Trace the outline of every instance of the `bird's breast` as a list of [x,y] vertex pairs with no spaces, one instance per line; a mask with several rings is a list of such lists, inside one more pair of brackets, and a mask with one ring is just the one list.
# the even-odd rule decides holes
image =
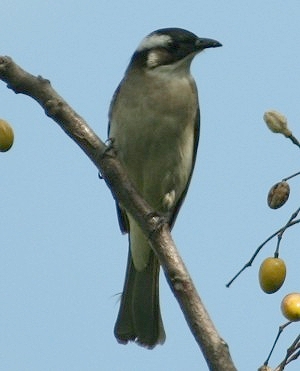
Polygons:
[[169,81],[165,79],[146,79],[130,84],[125,81],[118,94],[112,109],[110,136],[113,140],[120,159],[138,190],[155,209],[163,211],[166,206],[166,200],[170,200],[175,204],[186,187],[192,168],[194,153],[195,133],[198,105],[197,93],[195,85],[192,79],[188,77]]

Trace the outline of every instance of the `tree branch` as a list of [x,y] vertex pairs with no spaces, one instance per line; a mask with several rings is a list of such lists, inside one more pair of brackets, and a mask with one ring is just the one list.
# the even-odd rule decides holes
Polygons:
[[36,77],[26,72],[13,62],[10,57],[0,57],[0,79],[7,83],[8,88],[12,89],[15,93],[21,93],[29,96],[38,102],[42,107],[47,115],[60,125],[60,126],[81,148],[96,166],[110,189],[114,198],[127,210],[132,214],[151,243],[152,247],[157,255],[162,266],[168,282],[183,312],[187,322],[206,360],[210,370],[227,371],[232,371],[236,370],[229,353],[226,343],[221,339],[201,301],[190,276],[174,244],[168,227],[161,218],[153,216],[155,212],[137,193],[122,168],[112,148],[107,147],[87,124],[57,93],[52,87],[49,81],[40,76]]

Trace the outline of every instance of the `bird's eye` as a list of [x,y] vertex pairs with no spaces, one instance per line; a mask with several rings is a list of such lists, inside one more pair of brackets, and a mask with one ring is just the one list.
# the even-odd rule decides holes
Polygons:
[[169,40],[167,44],[166,48],[170,50],[178,49],[178,43],[173,40]]

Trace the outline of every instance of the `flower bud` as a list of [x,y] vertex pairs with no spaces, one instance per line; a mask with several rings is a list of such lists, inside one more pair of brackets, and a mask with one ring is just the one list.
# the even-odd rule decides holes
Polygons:
[[288,129],[286,117],[280,113],[274,110],[272,110],[270,111],[265,112],[263,118],[267,125],[270,130],[275,133],[280,133],[286,136],[286,137],[290,137],[293,133]]
[[273,209],[275,209],[279,208],[285,204],[289,197],[290,192],[290,188],[288,183],[285,181],[281,181],[283,182],[276,183],[270,190],[268,194],[267,202],[269,207]]

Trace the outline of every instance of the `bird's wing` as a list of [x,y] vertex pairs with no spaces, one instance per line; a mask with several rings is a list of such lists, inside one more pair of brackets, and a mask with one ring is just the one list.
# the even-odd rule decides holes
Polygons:
[[171,229],[174,225],[176,219],[181,206],[184,200],[188,190],[191,180],[195,164],[198,146],[199,141],[200,129],[200,112],[199,107],[198,107],[195,119],[194,130],[194,142],[193,155],[191,171],[185,188],[175,207],[175,208],[171,216],[169,224]]

